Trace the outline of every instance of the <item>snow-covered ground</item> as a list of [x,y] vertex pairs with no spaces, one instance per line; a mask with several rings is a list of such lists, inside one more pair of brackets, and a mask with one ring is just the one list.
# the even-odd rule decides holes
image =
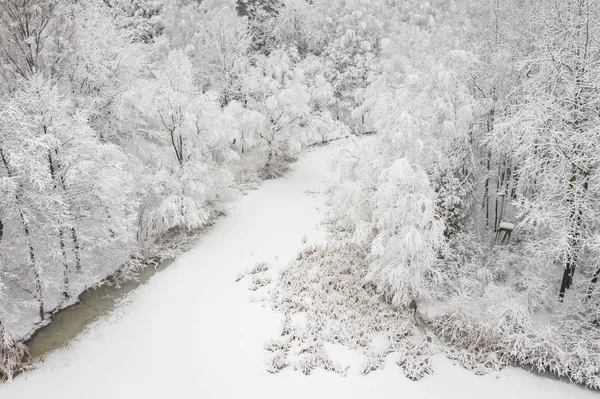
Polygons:
[[[441,356],[436,357],[434,363],[435,374],[415,383],[406,379],[390,357],[390,366],[364,377],[352,372],[347,378],[320,370],[309,376],[290,370],[274,375],[266,373],[263,348],[266,340],[277,335],[281,320],[271,311],[252,301],[247,280],[235,283],[236,275],[263,260],[275,267],[290,262],[304,245],[324,240],[325,232],[319,224],[325,210],[323,194],[324,182],[331,176],[329,164],[334,146],[310,151],[292,166],[292,172],[280,179],[265,182],[261,187],[236,201],[230,213],[206,233],[195,248],[133,293],[111,315],[95,324],[67,349],[54,352],[36,369],[0,387],[0,399],[53,398],[67,399],[166,398],[400,398],[541,398],[593,398],[599,394],[569,384],[539,377],[518,369],[510,369],[491,375],[477,376],[457,366]],[[340,362],[358,360],[339,348],[335,348]]]

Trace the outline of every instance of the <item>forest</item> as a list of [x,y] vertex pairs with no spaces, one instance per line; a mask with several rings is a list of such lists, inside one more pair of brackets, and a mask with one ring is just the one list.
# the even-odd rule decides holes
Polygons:
[[[564,377],[587,387],[600,388],[600,15],[599,0],[144,0],[0,0],[0,378],[10,379],[25,368],[29,357],[23,341],[52,320],[53,313],[76,302],[83,291],[114,280],[134,279],[138,271],[189,249],[188,239],[227,213],[229,203],[266,180],[279,178],[309,148],[341,139],[360,140],[361,146],[340,152],[334,161],[335,179],[328,192],[328,244],[306,250],[282,273],[270,296],[271,306],[289,316],[301,308],[308,313],[309,335],[295,336],[293,328],[271,343],[271,373],[291,365],[307,373],[316,368],[335,369],[322,353],[322,341],[333,340],[355,348],[367,348],[366,335],[387,330],[392,338],[386,353],[371,353],[364,374],[382,367],[384,356],[393,351],[407,354],[398,364],[408,378],[418,379],[431,373],[432,342],[444,341],[445,354],[476,374],[518,365]],[[344,327],[323,327],[334,313]],[[311,297],[312,308],[302,301],[308,289]]]

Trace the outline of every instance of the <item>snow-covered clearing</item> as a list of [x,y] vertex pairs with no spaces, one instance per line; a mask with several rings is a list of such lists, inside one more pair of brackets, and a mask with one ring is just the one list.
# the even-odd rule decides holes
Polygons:
[[[281,321],[274,313],[251,300],[254,294],[247,289],[251,279],[236,283],[236,275],[264,261],[271,266],[281,266],[292,260],[303,246],[325,240],[325,230],[319,225],[325,209],[323,194],[324,184],[329,177],[328,166],[334,146],[312,150],[291,166],[292,171],[280,179],[268,181],[233,204],[231,212],[206,233],[195,248],[137,290],[109,316],[95,324],[67,349],[54,352],[36,369],[0,387],[0,399],[55,398],[112,398],[317,398],[324,397],[361,398],[503,398],[597,398],[597,393],[569,384],[539,377],[516,368],[485,376],[477,376],[457,366],[440,355],[434,358],[434,374],[416,382],[409,381],[389,357],[390,366],[363,377],[354,368],[346,378],[319,369],[309,376],[287,369],[275,375],[266,372],[264,346],[268,339],[277,335]],[[332,354],[340,362],[355,363],[361,361],[343,348],[333,347]]]

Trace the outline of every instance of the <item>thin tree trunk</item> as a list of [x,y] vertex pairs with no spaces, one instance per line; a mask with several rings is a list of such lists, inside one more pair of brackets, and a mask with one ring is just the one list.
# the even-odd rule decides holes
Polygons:
[[511,159],[506,166],[506,170],[505,172],[506,178],[505,182],[506,194],[507,198],[511,198],[512,186],[513,182],[512,169],[512,159]]
[[570,288],[572,283],[575,269],[575,263],[574,256],[569,256],[566,264],[564,269],[559,295],[559,302],[562,302],[564,298],[566,290]]
[[68,301],[70,297],[69,294],[69,274],[68,257],[66,251],[64,237],[63,229],[61,227],[59,230],[59,237],[60,245],[62,253],[63,261],[63,293],[62,293],[64,301]]
[[502,170],[500,182],[500,188],[502,195],[500,203],[500,208],[498,224],[504,221],[504,214],[507,196],[509,195],[510,164],[511,163],[508,157],[509,156],[505,156],[502,163]]
[[76,272],[81,272],[81,264],[80,247],[78,237],[76,231],[74,227],[71,227],[71,234],[74,246],[75,251],[76,263]]
[[594,291],[599,278],[600,278],[600,267],[598,267],[595,272],[592,279],[591,280],[587,290],[587,298],[590,299]]
[[[59,243],[61,250],[63,262],[63,291],[62,295],[64,300],[69,300],[69,271],[68,258],[66,250],[64,235],[64,228],[61,222],[61,226],[59,228]],[[58,182],[56,176],[56,172],[54,163],[52,157],[51,151],[48,151],[48,161],[50,173],[52,180],[54,184],[54,190],[57,191],[58,189]]]
[[485,227],[489,226],[489,198],[490,175],[491,163],[491,151],[488,151],[487,166],[487,174],[484,185],[484,196],[482,206],[485,210]]
[[511,182],[510,197],[513,201],[517,199],[517,187],[518,183],[517,166],[513,164],[511,174]]
[[40,273],[36,264],[36,260],[34,250],[32,243],[28,224],[25,219],[23,213],[21,209],[19,209],[19,213],[24,227],[24,231],[27,238],[28,247],[29,251],[30,265],[34,275],[35,285],[36,299],[38,303],[38,314],[43,321],[45,312],[44,308],[43,293]]
[[501,185],[501,180],[500,174],[501,176],[501,172],[502,156],[498,162],[498,170],[496,178],[496,184],[495,205],[495,212],[494,227],[494,231],[497,231],[498,226],[499,222],[499,211],[498,207],[499,203],[498,198],[498,193],[500,189]]
[[[581,233],[583,215],[581,207],[575,205],[575,192],[578,174],[578,169],[576,165],[572,165],[573,172],[569,184],[569,189],[571,196],[570,202],[573,207],[569,219],[571,224],[568,245],[568,252],[566,256],[565,268],[564,268],[559,295],[559,301],[562,302],[564,298],[566,290],[572,286],[575,270],[577,265],[579,240]],[[588,191],[588,176],[584,175],[584,180],[582,186],[584,195]]]
[[[268,153],[267,160],[265,166],[266,169],[268,170],[271,166],[274,154],[274,149],[270,146]],[[271,145],[270,142],[269,145]]]

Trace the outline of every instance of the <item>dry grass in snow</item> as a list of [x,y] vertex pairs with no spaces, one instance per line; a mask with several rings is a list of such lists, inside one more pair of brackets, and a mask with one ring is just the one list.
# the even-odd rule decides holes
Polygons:
[[[281,273],[267,300],[274,309],[285,317],[280,336],[267,343],[265,349],[270,352],[268,370],[275,373],[287,367],[291,367],[308,375],[318,367],[346,376],[350,367],[339,364],[327,349],[327,344],[337,344],[363,355],[364,361],[359,370],[361,375],[382,368],[388,355],[395,353],[399,358],[397,364],[410,379],[418,379],[430,372],[429,358],[432,353],[431,338],[420,333],[410,312],[396,309],[384,301],[374,286],[364,281],[367,268],[364,251],[358,245],[333,243],[324,247],[310,248],[301,253],[296,260]],[[265,269],[252,274],[253,282],[251,289],[255,289],[262,276],[269,281]]]

